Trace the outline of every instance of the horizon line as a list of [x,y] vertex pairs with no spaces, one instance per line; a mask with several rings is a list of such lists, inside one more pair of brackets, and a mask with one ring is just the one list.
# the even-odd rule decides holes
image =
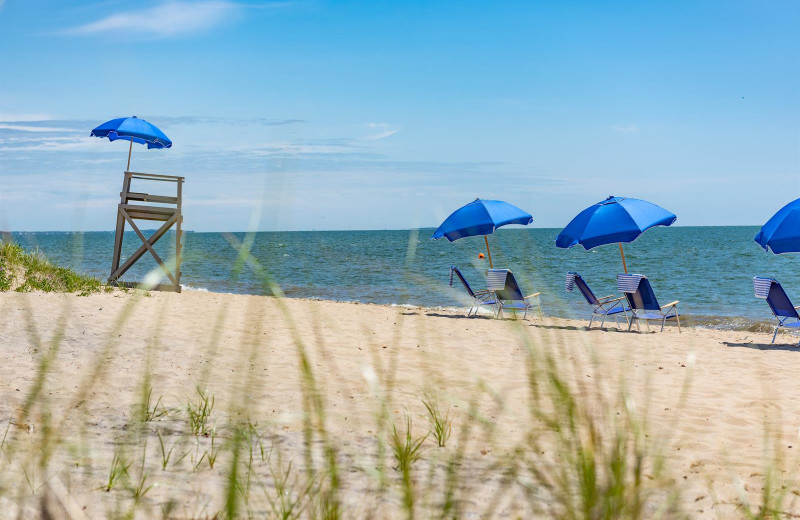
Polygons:
[[[287,233],[291,232],[298,233],[325,232],[354,232],[377,231],[397,231],[434,230],[438,227],[428,226],[425,227],[406,228],[338,229],[307,229],[257,230],[202,231],[183,229],[182,233]],[[13,231],[0,231],[0,236],[7,234],[23,233],[114,233],[114,230],[22,230]],[[683,228],[731,227],[760,227],[764,224],[725,224],[723,225],[684,225],[660,226],[660,227]],[[497,232],[504,231],[545,230],[551,230],[564,229],[560,227],[518,227],[520,228],[500,229],[494,230]],[[142,228],[141,231],[147,231],[154,230],[157,228]],[[132,230],[125,232],[135,233]],[[169,231],[174,233],[174,229]]]

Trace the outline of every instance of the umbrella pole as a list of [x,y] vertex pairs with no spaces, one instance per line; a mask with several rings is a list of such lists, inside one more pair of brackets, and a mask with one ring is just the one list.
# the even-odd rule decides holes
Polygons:
[[488,258],[490,264],[490,268],[493,268],[492,259],[489,246],[488,240],[488,236],[486,235],[484,235]]
[[624,253],[622,243],[618,243],[621,257],[623,266],[623,268],[626,275],[628,272]]
[[129,152],[127,167],[126,171],[130,171],[130,163],[132,148],[133,141],[131,137],[130,141]]

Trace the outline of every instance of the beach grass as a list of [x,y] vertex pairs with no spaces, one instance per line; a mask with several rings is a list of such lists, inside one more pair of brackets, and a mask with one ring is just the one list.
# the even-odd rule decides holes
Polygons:
[[97,292],[103,289],[103,284],[97,278],[80,274],[71,269],[55,265],[39,252],[27,252],[19,245],[9,241],[1,240],[0,245],[0,292],[12,290],[20,292],[29,292],[33,291],[75,293],[86,295]]
[[[55,517],[44,497],[60,481],[101,503],[94,511],[108,518],[272,518],[279,519],[466,518],[554,518],[576,520],[690,518],[682,499],[682,487],[663,453],[669,436],[650,428],[647,395],[629,390],[622,375],[610,375],[563,361],[565,351],[580,358],[580,348],[557,339],[531,335],[521,321],[507,321],[517,340],[505,347],[524,351],[526,388],[522,402],[509,403],[490,381],[473,381],[458,399],[439,382],[415,389],[398,386],[398,357],[376,355],[393,346],[374,344],[369,329],[364,330],[365,360],[364,379],[372,395],[373,423],[362,427],[372,449],[357,452],[331,428],[331,380],[335,374],[323,335],[301,334],[297,324],[308,317],[294,314],[280,297],[268,300],[289,330],[302,405],[299,432],[289,433],[259,409],[257,396],[269,392],[269,381],[257,378],[253,369],[271,338],[263,319],[266,299],[250,299],[254,337],[264,336],[264,343],[230,344],[218,323],[204,345],[196,345],[203,367],[193,373],[195,391],[188,398],[164,391],[153,373],[152,353],[171,345],[169,335],[150,336],[131,390],[136,396],[129,415],[109,428],[95,423],[88,411],[96,405],[93,397],[109,383],[109,361],[120,349],[124,330],[143,295],[129,294],[92,361],[76,374],[67,417],[53,408],[49,395],[60,367],[59,349],[64,340],[68,308],[56,319],[56,332],[48,342],[31,324],[30,342],[38,350],[39,368],[16,415],[0,427],[0,495],[20,518],[30,513]],[[769,463],[761,495],[743,497],[738,507],[738,518],[782,518],[790,505],[786,472]],[[33,266],[32,271],[60,273],[43,259],[22,260],[30,255],[4,243],[1,258],[11,266]],[[260,273],[273,294],[280,294],[266,267],[250,256],[245,244],[239,249],[241,265]],[[518,420],[524,434],[514,437],[497,425],[510,417],[510,408],[528,413]],[[218,362],[245,369],[227,379],[213,379],[212,368]],[[49,284],[74,293],[89,288],[73,281]],[[610,394],[603,382],[612,376],[620,382]],[[202,495],[188,483],[195,479],[204,483]],[[416,330],[419,344],[426,343],[425,330]],[[395,338],[408,333],[395,324]],[[227,312],[223,306],[217,318],[221,324]]]

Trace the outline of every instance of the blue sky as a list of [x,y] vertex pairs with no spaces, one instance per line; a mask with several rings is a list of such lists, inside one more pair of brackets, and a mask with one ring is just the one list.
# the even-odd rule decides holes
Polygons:
[[476,197],[505,199],[533,213],[535,226],[562,227],[583,208],[611,194],[648,199],[678,214],[678,225],[759,224],[800,192],[800,3],[795,1],[587,2],[288,1],[94,1],[0,0],[0,230],[112,230],[128,146],[88,137],[90,129],[111,118],[137,114],[160,127],[176,143],[170,150],[150,150],[134,144],[132,170],[186,176],[186,228],[200,231],[298,229],[373,229],[436,226],[453,210]]

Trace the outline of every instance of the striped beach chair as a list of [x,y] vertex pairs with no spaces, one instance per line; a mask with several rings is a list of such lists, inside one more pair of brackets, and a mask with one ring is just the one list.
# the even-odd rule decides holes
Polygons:
[[755,297],[766,300],[770,308],[778,322],[775,327],[772,342],[774,344],[778,332],[780,328],[787,328],[800,329],[800,316],[797,311],[798,307],[793,306],[786,293],[779,282],[773,278],[759,277],[754,277],[753,281]]
[[630,330],[635,319],[637,324],[637,330],[640,330],[640,321],[645,320],[646,324],[650,321],[660,321],[662,332],[667,320],[675,319],[680,333],[680,317],[677,306],[680,301],[675,301],[663,306],[659,305],[648,279],[644,275],[636,274],[619,274],[617,277],[618,289],[625,294],[632,314],[628,329]]
[[467,292],[473,300],[472,304],[468,311],[467,316],[476,315],[481,306],[489,306],[493,308],[493,313],[496,313],[496,308],[498,304],[497,298],[494,292],[489,290],[485,290],[473,291],[461,272],[457,267],[451,265],[449,279],[449,285],[452,286],[454,276],[459,280]]
[[615,298],[615,295],[611,295],[600,298],[597,297],[578,273],[572,272],[568,272],[566,276],[565,285],[566,292],[572,292],[576,285],[586,301],[592,308],[592,312],[588,326],[590,329],[596,316],[602,316],[601,327],[602,328],[607,317],[613,316],[618,329],[620,328],[619,321],[619,314],[623,314],[627,324],[629,324],[628,313],[629,309],[625,307],[624,301],[626,300],[625,296]]
[[528,311],[531,309],[534,303],[537,305],[540,317],[543,317],[539,298],[540,294],[539,292],[531,294],[527,296],[523,296],[518,284],[512,272],[506,269],[489,269],[487,273],[487,290],[494,292],[498,300],[497,318],[504,317],[504,310],[511,310],[515,315],[518,310],[523,312],[523,319],[526,319]]

